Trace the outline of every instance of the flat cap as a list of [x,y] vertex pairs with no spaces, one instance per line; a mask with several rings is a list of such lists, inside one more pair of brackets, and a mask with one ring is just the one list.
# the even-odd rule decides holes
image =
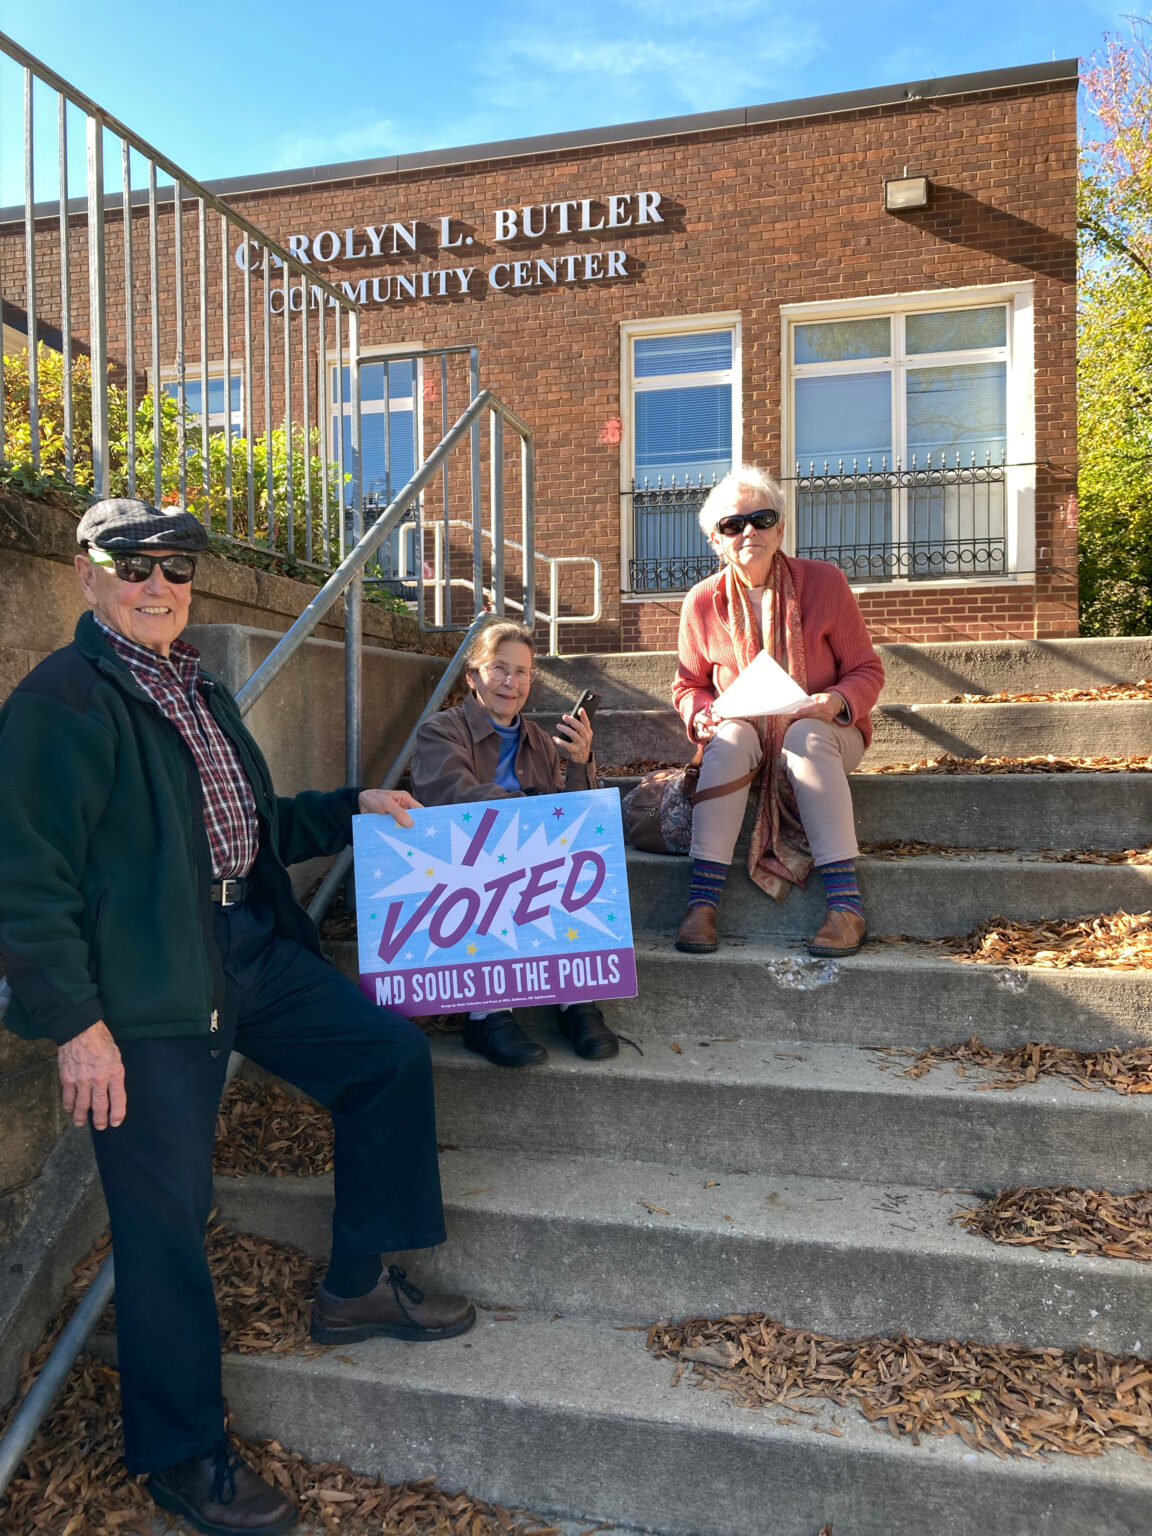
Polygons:
[[96,503],[85,512],[77,527],[77,542],[82,545],[92,544],[109,551],[128,551],[151,548],[193,553],[207,548],[208,535],[204,525],[191,513],[184,511],[164,511],[141,500],[126,498],[111,498]]

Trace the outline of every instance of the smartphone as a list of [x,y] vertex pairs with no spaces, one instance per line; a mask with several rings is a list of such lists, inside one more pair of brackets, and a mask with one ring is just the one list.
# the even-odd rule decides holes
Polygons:
[[[582,708],[586,713],[590,724],[602,698],[602,694],[592,689],[585,689],[569,712],[573,717],[578,718]],[[558,720],[557,725],[563,723]]]

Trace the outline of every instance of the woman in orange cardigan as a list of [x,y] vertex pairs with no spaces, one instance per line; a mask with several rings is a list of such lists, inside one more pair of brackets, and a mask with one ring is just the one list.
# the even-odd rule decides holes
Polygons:
[[[694,741],[705,745],[698,789],[734,786],[726,793],[698,800],[693,812],[692,877],[688,906],[676,937],[676,948],[690,953],[717,949],[716,912],[746,807],[748,782],[763,765],[748,864],[750,878],[779,901],[791,884],[802,884],[814,863],[823,877],[828,911],[808,948],[813,955],[839,957],[854,954],[864,941],[865,922],[854,862],[858,852],[847,775],[857,767],[872,736],[869,714],[882,689],[884,673],[844,574],[830,563],[790,558],[782,552],[784,498],[780,487],[760,470],[746,466],[731,472],[714,488],[700,510],[700,525],[724,564],[722,570],[690,589],[681,613],[674,701]],[[710,706],[764,647],[812,698],[791,716],[720,720]]]

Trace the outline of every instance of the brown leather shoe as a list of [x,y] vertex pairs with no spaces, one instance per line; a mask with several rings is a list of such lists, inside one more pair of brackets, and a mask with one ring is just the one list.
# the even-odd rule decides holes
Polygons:
[[681,922],[675,938],[675,949],[689,953],[706,953],[715,951],[718,947],[717,930],[717,908],[706,904],[694,904],[688,908]]
[[463,1333],[472,1327],[476,1319],[475,1309],[464,1297],[452,1295],[427,1295],[407,1280],[406,1271],[392,1264],[373,1290],[362,1296],[348,1299],[335,1297],[321,1286],[317,1293],[311,1326],[311,1339],[324,1344],[350,1343],[374,1336],[385,1336],[417,1341],[445,1339]]
[[210,1536],[283,1536],[297,1523],[298,1509],[291,1495],[270,1485],[242,1462],[232,1457],[228,1441],[224,1439],[206,1456],[189,1460],[152,1473],[149,1482],[150,1495],[160,1508],[182,1517],[196,1530]]
[[814,957],[842,958],[857,954],[864,940],[866,927],[864,918],[851,911],[837,908],[828,908],[824,922],[807,945],[809,953]]

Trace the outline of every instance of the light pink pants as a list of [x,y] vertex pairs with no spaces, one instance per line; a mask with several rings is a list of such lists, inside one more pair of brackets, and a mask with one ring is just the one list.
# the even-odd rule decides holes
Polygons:
[[[794,788],[799,812],[816,866],[854,859],[858,853],[848,776],[859,764],[866,748],[858,727],[837,725],[811,718],[794,721],[785,734],[782,754],[785,770]],[[730,794],[703,801],[694,808],[691,857],[730,865],[747,805],[748,786]],[[739,778],[761,763],[762,749],[756,728],[747,720],[724,720],[706,747],[698,781],[701,789]]]

